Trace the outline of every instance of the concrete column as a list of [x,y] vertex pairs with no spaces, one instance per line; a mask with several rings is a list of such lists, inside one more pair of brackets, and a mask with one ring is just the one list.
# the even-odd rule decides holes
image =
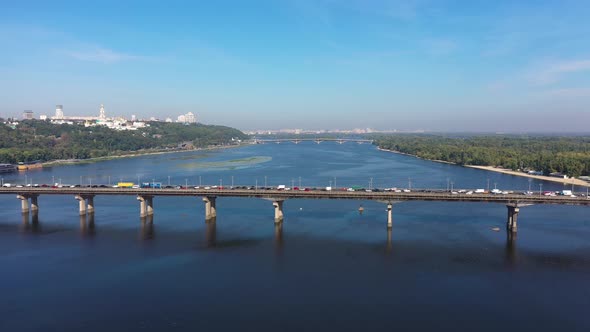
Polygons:
[[517,231],[517,222],[519,210],[519,208],[515,206],[509,205],[507,205],[508,214],[507,217],[507,230],[510,232],[516,233]]
[[88,214],[92,214],[95,212],[94,205],[94,195],[89,195],[91,196],[86,196],[87,204],[87,210]]
[[148,196],[145,198],[146,202],[146,206],[147,210],[146,211],[146,215],[152,215],[154,214],[153,205],[153,196]]
[[140,203],[140,217],[143,218],[147,216],[146,205],[146,199],[142,196],[137,196],[137,199]]
[[30,196],[31,200],[31,210],[34,214],[38,213],[39,208],[38,205],[38,195],[32,195]]
[[81,215],[85,215],[86,213],[86,198],[80,195],[77,195],[76,194],[75,199],[79,201],[79,214]]
[[28,196],[22,195],[17,195],[16,198],[21,200],[21,209],[22,213],[28,213],[29,211],[29,205]]
[[275,209],[275,223],[280,223],[282,222],[284,218],[283,211],[283,202],[285,202],[281,200],[277,200],[272,202]]
[[207,197],[203,197],[203,202],[205,202],[205,217],[206,221],[212,220],[216,218],[216,197],[212,196],[205,196]]
[[517,221],[518,217],[519,209],[520,208],[516,207],[515,206],[514,211],[512,218],[512,228],[511,226],[512,233],[516,233],[517,231]]
[[512,221],[511,206],[507,205],[507,215],[506,230],[510,232],[511,230],[512,225]]
[[387,207],[387,228],[390,229],[392,228],[392,204],[388,204]]

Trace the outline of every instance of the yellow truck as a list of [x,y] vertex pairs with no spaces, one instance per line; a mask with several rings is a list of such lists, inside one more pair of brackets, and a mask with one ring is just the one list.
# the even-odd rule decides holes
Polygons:
[[133,182],[118,182],[117,185],[120,188],[132,188],[134,184]]

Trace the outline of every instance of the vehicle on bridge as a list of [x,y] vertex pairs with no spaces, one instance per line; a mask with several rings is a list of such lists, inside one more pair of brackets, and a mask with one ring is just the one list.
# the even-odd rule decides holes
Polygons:
[[150,182],[146,182],[141,184],[141,188],[146,188],[161,189],[162,187],[162,186],[161,182],[154,182],[148,183]]

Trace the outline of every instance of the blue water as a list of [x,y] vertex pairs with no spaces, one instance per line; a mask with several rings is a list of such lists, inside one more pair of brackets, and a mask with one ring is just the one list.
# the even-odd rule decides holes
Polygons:
[[[504,231],[506,209],[502,204],[468,203],[407,202],[394,205],[394,228],[387,232],[385,206],[379,202],[335,200],[287,200],[284,206],[285,220],[282,226],[274,226],[272,202],[256,199],[219,198],[217,222],[205,224],[203,203],[198,197],[154,198],[154,219],[141,222],[136,197],[95,197],[95,217],[78,217],[77,201],[68,196],[40,196],[39,220],[22,219],[20,201],[9,195],[0,198],[0,331],[140,331],[293,330],[480,330],[589,331],[590,321],[586,312],[590,305],[590,220],[588,208],[571,206],[532,206],[520,209],[518,237],[509,238]],[[528,190],[528,179],[426,161],[376,150],[372,145],[321,143],[255,145],[237,149],[157,155],[37,170],[26,173],[27,180],[36,183],[101,183],[139,180],[178,184],[216,184],[255,185],[291,184],[306,186],[370,186],[382,187],[445,188],[451,180],[456,188],[486,188],[488,182],[502,189]],[[25,182],[25,173],[4,176],[3,182]],[[543,189],[564,189],[561,184],[543,183]],[[532,181],[531,188],[538,190],[540,182]],[[362,215],[357,211],[361,203],[365,209]]]

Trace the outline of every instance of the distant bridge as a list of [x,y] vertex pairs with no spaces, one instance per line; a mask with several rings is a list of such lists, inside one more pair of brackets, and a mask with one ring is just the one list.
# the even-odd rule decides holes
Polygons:
[[581,205],[590,206],[589,196],[581,194],[576,197],[568,196],[556,196],[512,194],[469,194],[437,190],[423,190],[409,192],[379,191],[313,190],[280,190],[268,188],[234,189],[202,188],[198,189],[190,188],[183,189],[123,188],[94,188],[90,187],[68,188],[49,188],[26,187],[22,188],[0,188],[0,194],[12,194],[22,201],[21,210],[23,214],[28,214],[30,210],[34,215],[38,214],[39,208],[38,199],[39,195],[72,195],[79,203],[80,215],[93,214],[95,209],[94,200],[95,195],[119,195],[136,196],[140,204],[140,218],[154,215],[153,196],[184,196],[201,197],[205,204],[205,220],[210,221],[216,219],[216,198],[221,197],[261,198],[271,201],[275,210],[275,223],[281,223],[283,219],[283,202],[288,199],[340,199],[373,200],[387,204],[387,227],[392,228],[392,208],[394,203],[408,201],[482,202],[506,204],[508,209],[507,230],[511,233],[516,233],[519,208],[530,205],[539,204]]
[[336,138],[292,138],[288,139],[254,139],[254,143],[258,144],[273,143],[279,144],[282,143],[287,143],[292,142],[290,143],[298,144],[302,142],[311,141],[317,144],[324,142],[336,142],[340,144],[343,144],[347,142],[354,142],[360,144],[367,143],[372,144],[373,140],[366,139]]

